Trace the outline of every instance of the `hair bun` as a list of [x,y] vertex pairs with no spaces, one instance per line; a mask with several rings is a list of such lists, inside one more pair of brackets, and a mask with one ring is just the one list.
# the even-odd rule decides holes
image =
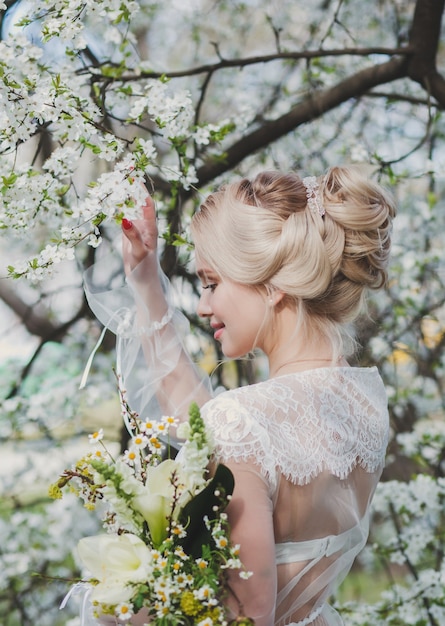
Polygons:
[[372,289],[380,289],[386,282],[391,240],[392,224],[396,211],[393,199],[381,186],[367,178],[358,167],[337,167],[329,169],[322,184],[323,201],[328,215],[334,222],[344,230],[344,248],[339,269],[349,280]]

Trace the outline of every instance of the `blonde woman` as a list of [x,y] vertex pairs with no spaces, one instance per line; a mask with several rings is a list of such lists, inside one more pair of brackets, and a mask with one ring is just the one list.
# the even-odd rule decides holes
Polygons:
[[[241,544],[241,560],[254,575],[246,581],[234,576],[231,582],[234,594],[227,602],[237,616],[240,601],[257,626],[336,626],[343,623],[339,615],[327,602],[367,541],[370,504],[384,464],[388,433],[387,399],[377,368],[357,368],[348,366],[351,345],[350,327],[364,306],[367,289],[380,289],[386,283],[394,203],[385,191],[354,168],[335,167],[319,178],[267,172],[231,184],[210,195],[192,219],[191,232],[195,247],[197,273],[203,286],[197,313],[208,321],[226,358],[237,358],[258,349],[266,355],[269,366],[268,380],[222,393],[213,398],[190,360],[182,343],[178,318],[157,262],[157,232],[153,202],[148,197],[143,220],[123,222],[125,266],[128,284],[136,302],[135,317],[115,325],[119,336],[119,356],[124,382],[141,413],[153,411],[156,404],[169,413],[184,414],[190,400],[197,400],[216,442],[218,458],[231,468],[235,478],[235,491],[228,508],[232,542]],[[138,352],[144,359],[144,370],[136,368]]]

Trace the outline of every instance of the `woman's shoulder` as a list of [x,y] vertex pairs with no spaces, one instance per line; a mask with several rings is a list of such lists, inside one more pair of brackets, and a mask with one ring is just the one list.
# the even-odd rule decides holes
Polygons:
[[275,489],[277,476],[276,465],[269,430],[263,417],[266,413],[258,410],[256,400],[258,393],[258,385],[262,386],[262,382],[258,384],[222,392],[203,406],[200,412],[212,436],[215,446],[215,452],[218,459],[224,462],[233,461],[237,463],[246,463],[266,479],[272,494]]
[[238,441],[242,440],[256,429],[258,422],[254,417],[255,398],[258,390],[256,385],[241,387],[235,389],[223,391],[206,403],[201,410],[204,419],[213,431],[217,431],[219,440]]
[[[272,416],[271,411],[271,402],[274,386],[270,379],[220,392],[203,406],[202,411],[204,419],[214,427],[221,426],[225,431],[221,430],[221,437],[242,439],[249,435],[257,434],[266,427]],[[283,394],[282,390],[278,393]]]
[[306,403],[316,396],[334,395],[355,397],[363,401],[367,399],[379,406],[387,403],[386,391],[381,376],[376,366],[370,367],[324,367],[291,373],[233,389],[223,391],[207,403],[208,408],[211,412],[223,410],[228,411],[232,420],[234,411],[252,411],[257,415],[264,411],[270,412],[270,402],[277,408],[283,407],[283,400],[292,399],[293,406],[300,400]]
[[325,367],[287,374],[230,390],[224,390],[205,404],[203,409],[208,416],[218,415],[232,423],[250,416],[255,416],[257,421],[264,413],[270,418],[272,414],[280,412],[286,415],[290,409],[297,410],[302,402],[306,407],[313,402],[331,396],[345,397],[351,401],[373,404],[378,410],[387,404],[386,391],[377,367],[372,367]]
[[267,468],[267,473],[272,473],[272,464],[294,482],[304,484],[326,468],[339,477],[345,477],[358,463],[368,471],[376,471],[382,464],[386,449],[389,423],[386,392],[377,368],[336,367],[311,370],[282,376],[222,393],[203,406],[203,416],[214,435],[216,444],[223,456],[238,459],[257,457]]
[[283,389],[289,389],[294,399],[302,398],[306,403],[314,400],[318,401],[331,397],[348,398],[351,402],[356,401],[370,405],[374,405],[378,411],[387,406],[387,397],[384,384],[377,367],[347,367],[326,367],[308,370],[292,374],[286,374],[269,381],[270,393],[271,397],[283,393]]

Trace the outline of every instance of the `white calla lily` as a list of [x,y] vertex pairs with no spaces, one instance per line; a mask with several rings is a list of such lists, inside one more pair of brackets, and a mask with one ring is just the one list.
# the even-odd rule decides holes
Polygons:
[[[173,460],[167,459],[158,465],[148,468],[145,486],[133,500],[133,508],[141,513],[148,524],[153,543],[158,546],[167,536],[167,525],[169,517],[175,520],[180,510],[192,496],[187,473],[182,466]],[[176,504],[174,500],[175,494],[174,480],[176,484]]]

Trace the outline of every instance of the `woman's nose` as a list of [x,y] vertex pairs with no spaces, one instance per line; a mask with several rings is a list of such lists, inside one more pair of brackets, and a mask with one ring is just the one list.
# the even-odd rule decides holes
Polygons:
[[209,304],[207,292],[203,292],[200,297],[197,308],[197,314],[201,317],[207,317],[211,316],[212,312],[212,310]]

